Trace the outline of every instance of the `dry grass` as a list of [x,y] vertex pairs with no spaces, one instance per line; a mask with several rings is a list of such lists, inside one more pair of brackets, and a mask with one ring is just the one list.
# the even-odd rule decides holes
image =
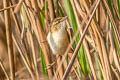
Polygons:
[[[23,79],[28,80],[66,80],[66,79],[71,80],[119,80],[120,78],[120,26],[120,4],[119,0],[1,0],[0,3],[0,80],[10,79],[13,80],[19,80]],[[68,27],[72,26],[72,30],[69,30],[70,40],[71,41],[64,55],[60,61],[57,56],[53,55],[50,49],[46,39],[47,34],[49,31],[51,22],[57,17],[61,16],[68,16],[67,23]],[[74,50],[72,54],[68,52],[71,48],[71,45]]]

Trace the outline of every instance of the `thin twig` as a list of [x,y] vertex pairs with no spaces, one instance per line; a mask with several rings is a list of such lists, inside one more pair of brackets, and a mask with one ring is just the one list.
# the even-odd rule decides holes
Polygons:
[[17,12],[21,10],[20,9],[24,0],[20,0],[14,10],[14,13],[19,13]]
[[[23,68],[16,72],[15,75],[16,76],[17,76],[22,72],[28,68],[24,67]],[[41,58],[38,58],[37,61],[38,64],[41,60]]]
[[[83,43],[84,44],[86,51],[86,56],[87,54],[89,65],[90,63],[91,70],[93,74],[94,79],[97,80],[96,72],[95,71],[92,61],[90,54],[90,52],[88,46],[88,45],[85,39],[84,38]],[[73,7],[75,14],[76,19],[79,26],[80,26],[79,20],[77,14],[77,13],[74,6],[75,6],[75,3],[74,5],[72,0],[71,2],[73,6]],[[79,27],[81,35],[82,35],[82,31],[83,31],[82,27]],[[93,6],[95,5],[94,3]]]
[[[14,59],[13,47],[12,34],[12,29],[10,15],[10,10],[9,9],[4,11],[5,19],[6,35],[7,39],[8,53],[9,61],[10,67],[10,71],[11,79],[14,80],[15,78],[15,72]],[[8,5],[9,7],[9,0],[5,0],[3,1],[4,7],[5,9]]]
[[[113,26],[114,31],[117,39],[118,40],[119,48],[120,46],[120,36],[118,31],[117,26],[115,22],[114,17],[113,17],[108,5],[106,1],[104,0],[103,1],[105,8],[106,6],[107,12],[108,14],[110,19]],[[115,63],[120,73],[120,65],[117,54],[113,54]]]
[[2,11],[10,9],[16,7],[16,4],[8,7],[6,7],[2,9],[0,9],[0,12],[2,12]]
[[[67,55],[67,54],[71,48],[72,45],[76,39],[77,35],[78,35],[80,30],[78,28],[78,30],[73,37],[73,38],[68,47],[66,51],[64,56],[65,56],[62,60],[56,71],[56,75],[57,75],[60,68],[65,59],[65,58]],[[87,20],[90,15],[87,15],[87,18],[83,21],[82,22],[81,26],[78,27],[80,27],[84,25],[85,20]],[[91,13],[94,7],[91,7],[90,11]],[[53,77],[53,80],[55,80],[55,77]]]
[[35,71],[37,79],[38,80],[39,78],[38,68],[37,65],[38,67],[37,62],[37,58],[35,50],[35,46],[33,40],[32,32],[29,30],[28,29],[29,33],[28,36],[30,40],[31,47],[32,51],[33,60],[35,68]]
[[88,28],[89,28],[89,25],[96,10],[100,2],[100,0],[98,0],[94,9],[91,15],[87,25],[86,26],[80,39],[76,48],[74,52],[71,60],[70,63],[69,63],[67,68],[65,72],[62,80],[66,80],[69,73],[71,69],[76,57],[77,57],[77,54],[81,45],[86,33]]
[[14,35],[12,37],[15,44],[24,62],[27,69],[31,76],[33,80],[35,80],[34,74],[33,73],[30,67],[29,66],[28,62],[26,61],[29,59],[26,59],[24,54],[23,53],[27,54],[26,53],[26,50],[24,49],[22,43],[21,45],[20,39],[18,39],[16,35],[15,36],[15,32]]
[[110,26],[110,37],[112,49],[113,49],[113,54],[112,52],[116,66],[118,69],[120,73],[120,63],[119,62],[117,53],[115,47],[114,38],[113,37],[112,26]]
[[[37,31],[36,31],[38,35],[39,39],[40,42],[45,41],[46,41],[46,36],[41,23],[40,15],[38,14],[39,10],[38,3],[37,5],[37,0],[31,0],[32,6],[34,8],[35,12],[34,14],[32,13],[30,14],[33,14],[35,18],[34,17],[34,21],[37,21],[34,23],[36,23],[35,27]],[[50,52],[49,47],[47,43],[48,42],[43,42],[45,43],[40,43],[40,47],[42,48],[45,58],[46,65],[49,65],[51,62]],[[52,68],[48,69],[49,80],[50,79],[52,79],[53,75],[53,69]]]
[[51,21],[53,20],[55,16],[54,7],[53,0],[47,0],[48,2],[48,9],[49,7]]
[[[16,27],[13,31],[13,33],[12,37],[15,44],[22,58],[24,63],[25,63],[25,65],[33,80],[34,80],[34,76],[32,71],[30,67],[30,64],[28,62],[29,60],[27,56],[25,56],[27,53],[26,49],[22,42],[20,41],[22,41],[20,37],[20,25],[18,23],[18,18],[17,20],[15,13],[14,15],[13,9],[11,10],[13,18],[15,22]],[[15,32],[15,30],[16,30],[16,31]]]
[[0,61],[0,65],[7,79],[8,80],[10,80],[7,73],[3,64],[1,60]]
[[[94,33],[93,34],[95,35],[95,39],[94,39],[96,42],[97,48],[100,58],[103,68],[104,73],[103,71],[104,75],[103,75],[105,80],[109,80],[106,78],[110,78],[108,76],[108,72],[109,72],[111,71],[110,70],[108,66],[109,64],[109,63],[106,53],[107,55],[106,50],[106,49],[104,45],[103,46],[104,42],[101,35],[102,35],[102,33],[100,29],[98,29],[100,28],[96,26],[100,26],[96,23],[96,21],[94,18],[91,22],[91,27],[92,25],[91,29],[92,28]],[[88,4],[85,3],[84,0],[83,0],[85,8],[86,9],[88,14],[90,13]],[[84,20],[85,15],[83,16],[82,14]],[[87,24],[88,21],[85,20]],[[85,19],[86,19],[86,18],[85,17]],[[90,31],[89,30],[89,32],[90,32]],[[93,36],[92,35],[92,37],[93,37]],[[104,53],[104,54],[103,55],[103,53]],[[106,59],[106,60],[105,61],[105,59]],[[107,64],[106,65],[106,63],[107,63]],[[108,70],[109,70],[109,71],[108,71]]]
[[118,31],[117,26],[114,20],[114,17],[113,17],[108,5],[106,1],[107,0],[102,0],[104,4],[105,8],[106,7],[108,15],[110,19],[113,26],[114,32],[115,30],[115,34],[117,37],[115,38],[117,38],[119,45],[120,48],[120,36]]

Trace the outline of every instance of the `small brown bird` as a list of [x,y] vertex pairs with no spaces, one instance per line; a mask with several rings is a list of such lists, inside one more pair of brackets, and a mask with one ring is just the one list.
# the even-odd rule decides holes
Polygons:
[[47,40],[50,47],[53,53],[53,54],[58,55],[63,55],[65,52],[70,42],[70,40],[67,29],[66,21],[64,21],[68,18],[66,17],[59,17],[55,19],[54,19],[52,23],[51,24],[51,28],[47,36]]

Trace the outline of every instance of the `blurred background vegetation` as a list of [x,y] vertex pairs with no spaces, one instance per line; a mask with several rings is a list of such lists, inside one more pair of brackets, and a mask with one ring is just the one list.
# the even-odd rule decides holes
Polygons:
[[[65,80],[65,76],[69,80],[120,80],[120,0],[0,0],[0,80],[10,79],[13,80],[23,80],[21,79],[28,80]],[[47,35],[51,26],[50,25],[53,20],[58,17],[64,17],[68,15],[67,23],[67,27],[73,27],[69,31],[70,40],[72,44],[74,51],[72,55],[68,53],[65,54],[61,61],[56,62],[57,58],[55,55],[53,55],[46,40]],[[75,57],[75,60],[71,58],[75,54],[77,54],[77,57]],[[72,61],[75,63],[71,65],[68,64]],[[63,66],[61,69],[60,67],[63,62]],[[71,69],[69,70],[69,66]]]

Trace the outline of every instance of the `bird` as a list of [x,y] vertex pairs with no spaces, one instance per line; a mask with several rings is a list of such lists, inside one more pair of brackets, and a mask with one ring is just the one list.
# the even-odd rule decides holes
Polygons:
[[70,42],[70,38],[67,30],[67,26],[66,21],[67,17],[58,17],[56,18],[52,21],[50,25],[51,25],[51,27],[48,33],[47,38],[48,43],[53,54],[58,55],[64,55],[65,52]]

